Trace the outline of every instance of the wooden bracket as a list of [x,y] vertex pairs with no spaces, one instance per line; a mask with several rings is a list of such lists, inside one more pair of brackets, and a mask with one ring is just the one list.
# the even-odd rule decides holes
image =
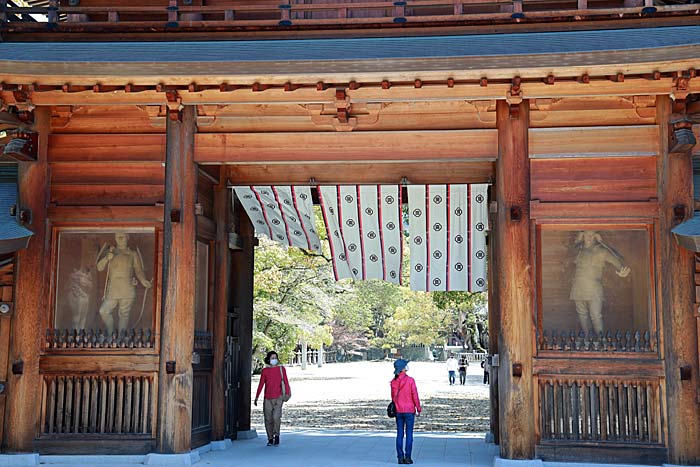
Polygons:
[[683,71],[675,73],[674,76],[672,92],[672,96],[676,101],[681,99],[685,100],[689,93],[689,83],[691,78],[695,73],[693,68],[693,74],[689,71]]
[[512,81],[511,88],[506,96],[506,100],[509,105],[509,113],[511,118],[519,118],[519,106],[523,99],[523,94],[521,86],[522,82],[521,77],[515,77]]

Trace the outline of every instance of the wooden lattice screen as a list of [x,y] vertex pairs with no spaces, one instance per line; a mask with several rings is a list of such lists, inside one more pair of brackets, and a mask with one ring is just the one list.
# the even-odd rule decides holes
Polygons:
[[539,387],[540,435],[542,441],[562,440],[608,442],[612,443],[658,445],[663,445],[662,424],[661,388],[659,379],[641,380],[624,380],[540,378]]
[[43,375],[43,399],[41,429],[41,435],[98,434],[115,434],[152,435],[154,423],[154,406],[156,386],[154,374],[130,375]]

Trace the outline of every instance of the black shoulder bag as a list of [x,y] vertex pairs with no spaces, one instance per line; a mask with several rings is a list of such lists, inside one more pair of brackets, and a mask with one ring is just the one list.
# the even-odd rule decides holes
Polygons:
[[[387,409],[387,416],[390,418],[395,418],[396,416],[396,406],[393,400],[388,404]],[[400,391],[401,387],[397,390],[397,398]]]

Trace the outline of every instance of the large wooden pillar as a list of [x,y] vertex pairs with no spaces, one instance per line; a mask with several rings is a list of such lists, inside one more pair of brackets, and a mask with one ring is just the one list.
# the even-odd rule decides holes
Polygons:
[[238,411],[238,431],[247,431],[251,429],[251,399],[252,365],[253,305],[254,263],[254,249],[256,241],[254,234],[254,227],[242,207],[238,205],[236,211],[238,215],[238,233],[242,241],[242,249],[234,251],[232,255],[232,300],[238,316],[237,331],[238,342],[240,347],[238,365],[238,384],[239,388]]
[[496,194],[498,205],[496,229],[498,248],[496,252],[497,261],[498,303],[500,314],[499,356],[500,366],[498,370],[500,434],[500,457],[511,459],[524,459],[533,458],[535,453],[535,419],[532,372],[534,322],[533,305],[534,284],[530,259],[530,226],[529,217],[530,183],[528,150],[529,102],[525,101],[511,108],[507,101],[497,101],[497,121],[499,152],[496,170]]
[[665,364],[669,462],[676,464],[700,464],[700,407],[698,403],[698,335],[693,313],[694,291],[694,262],[693,253],[678,246],[670,230],[693,214],[692,169],[691,155],[687,153],[669,153],[669,122],[672,104],[669,97],[660,95],[657,99],[657,115],[660,133],[660,151],[657,164],[657,181],[659,205],[659,239],[660,271],[658,272],[661,316]]
[[35,128],[39,135],[37,162],[20,162],[18,178],[18,207],[31,210],[31,220],[27,226],[34,232],[27,248],[19,251],[16,256],[15,281],[15,308],[12,320],[9,355],[9,365],[6,406],[4,450],[11,452],[24,452],[33,451],[33,441],[36,431],[36,421],[39,414],[40,394],[39,357],[47,317],[46,292],[44,285],[48,283],[48,264],[46,251],[48,243],[47,214],[49,183],[47,152],[50,129],[50,108],[38,107],[35,111]]
[[229,248],[228,237],[231,207],[231,193],[227,186],[227,173],[225,165],[220,167],[219,184],[215,189],[214,209],[217,229],[216,238],[215,269],[215,308],[213,334],[214,359],[212,377],[212,440],[222,440],[225,435],[225,376],[224,372],[227,331],[227,314],[229,310],[229,301],[231,252]]
[[196,225],[195,204],[197,189],[197,172],[194,160],[194,138],[196,123],[196,109],[192,106],[185,106],[178,120],[167,119],[166,130],[166,184],[164,216],[163,267],[160,367],[159,377],[158,450],[163,453],[181,453],[190,451],[191,437],[192,387],[193,382],[192,361],[194,334]]

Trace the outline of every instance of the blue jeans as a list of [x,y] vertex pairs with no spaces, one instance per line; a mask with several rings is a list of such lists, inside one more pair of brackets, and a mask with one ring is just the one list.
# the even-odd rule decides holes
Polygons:
[[[415,413],[396,413],[397,431],[397,437],[396,442],[397,456],[398,458],[411,457],[413,441],[413,432],[415,417]],[[405,452],[403,447],[404,429],[406,434],[406,441]]]
[[455,382],[456,376],[455,371],[449,371],[449,381],[450,385],[453,385]]

